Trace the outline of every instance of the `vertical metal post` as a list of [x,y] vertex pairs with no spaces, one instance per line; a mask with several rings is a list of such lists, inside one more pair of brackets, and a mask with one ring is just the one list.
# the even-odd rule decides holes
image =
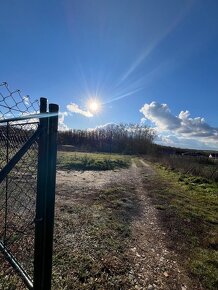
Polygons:
[[55,201],[56,174],[56,170],[57,148],[57,140],[58,120],[58,113],[59,107],[55,104],[49,104],[49,113],[57,113],[57,115],[49,117],[48,143],[47,153],[48,161],[47,189],[46,196],[46,218],[45,241],[45,266],[44,273],[45,277],[44,286],[44,290],[51,290],[52,267],[52,263],[53,241],[54,217]]
[[[7,228],[7,224],[8,208],[8,176],[7,174],[5,181],[5,209],[4,226],[4,231],[3,242],[4,246],[6,244]],[[9,157],[9,122],[7,122],[6,135],[7,140],[6,141],[6,161],[8,165]]]
[[[49,116],[45,118],[40,119],[40,125],[41,134],[39,140],[38,176],[36,208],[35,231],[35,244],[34,267],[34,290],[51,290],[52,263],[53,241],[54,215],[55,201],[56,170],[57,143],[58,113],[58,105],[50,104],[49,107],[49,113],[57,113],[56,115]],[[47,99],[41,98],[40,101],[40,113],[47,113]]]
[[[44,252],[45,236],[45,221],[46,223],[45,214],[45,199],[47,188],[47,176],[48,172],[47,165],[47,157],[48,137],[47,139],[48,131],[48,118],[41,118],[39,121],[39,129],[41,132],[38,143],[38,165],[37,188],[36,206],[35,229],[35,240],[34,263],[34,290],[46,290],[43,286],[45,277],[44,276],[45,269],[44,262],[45,256]],[[41,97],[40,102],[40,113],[47,113],[47,99]]]

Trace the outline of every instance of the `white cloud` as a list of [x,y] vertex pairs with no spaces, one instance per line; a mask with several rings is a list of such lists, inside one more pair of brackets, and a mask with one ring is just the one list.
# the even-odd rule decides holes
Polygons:
[[120,126],[118,124],[114,123],[105,123],[107,124],[99,125],[94,129],[98,129],[96,130],[101,129],[107,129],[111,130],[117,128],[115,127]]
[[30,104],[30,100],[28,95],[24,96],[23,95],[23,100],[26,105],[29,106]]
[[73,113],[77,113],[82,115],[86,117],[93,117],[93,115],[90,111],[82,110],[81,107],[80,109],[78,105],[74,103],[71,103],[67,105],[67,109],[71,112]]
[[[156,127],[156,129],[162,138],[161,142],[167,144],[171,143],[175,146],[184,146],[188,147],[189,144],[193,148],[195,146],[205,148],[205,146],[209,148],[216,148],[218,145],[218,128],[213,127],[206,123],[204,118],[200,117],[190,118],[190,111],[181,111],[178,116],[173,115],[169,108],[167,104],[162,104],[155,102],[145,105],[139,110],[144,116],[143,120],[146,119],[152,122]],[[168,136],[166,137],[167,132]]]
[[88,128],[87,131],[93,131],[108,130],[113,130],[119,127],[119,125],[115,123],[107,123],[105,124],[99,125],[93,128]]
[[145,119],[147,119],[153,122],[159,128],[165,130],[173,130],[179,127],[180,125],[180,121],[178,118],[171,114],[171,113],[167,105],[168,104],[160,104],[156,102],[152,102],[151,104],[145,104],[140,110],[140,112],[144,114]]
[[64,122],[65,117],[68,116],[68,112],[59,112],[58,125],[58,130],[61,131],[65,131],[69,130],[69,128]]

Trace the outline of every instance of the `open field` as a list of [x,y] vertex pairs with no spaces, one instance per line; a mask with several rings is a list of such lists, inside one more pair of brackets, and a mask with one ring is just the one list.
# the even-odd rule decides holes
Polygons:
[[[183,227],[183,215],[172,212],[173,219],[182,223],[178,224],[163,223],[167,220],[163,214],[168,212],[167,205],[168,199],[166,192],[168,188],[175,192],[175,188],[168,182],[172,179],[170,174],[161,175],[160,169],[156,167],[152,168],[150,164],[136,157],[131,158],[126,156],[112,155],[116,160],[124,158],[128,159],[129,168],[117,168],[113,170],[71,170],[74,166],[64,166],[64,159],[69,163],[84,157],[92,159],[104,160],[105,154],[97,154],[65,153],[61,168],[58,172],[57,182],[56,219],[54,253],[54,268],[53,289],[181,289],[216,289],[215,241],[212,233],[216,226],[215,205],[216,200],[212,193],[216,188],[216,184],[209,184],[207,190],[211,193],[204,200],[200,200],[195,206],[202,215],[203,219],[208,219],[212,231],[207,230],[204,234],[210,234],[210,243],[207,247],[208,251],[200,252],[197,256],[199,245],[198,240],[202,232],[190,228],[186,240],[182,235],[177,237],[184,246],[179,248],[171,246],[175,243],[175,232],[180,232]],[[184,197],[185,202],[191,206],[185,208],[181,201],[176,201],[177,194],[174,199],[179,211],[184,211],[190,216],[191,226],[195,226],[192,222],[191,212],[195,216],[193,209],[195,201],[192,195]],[[184,191],[177,196],[188,194],[189,184],[194,182],[187,176],[184,180]],[[210,261],[212,272],[207,269],[207,257],[211,257]],[[200,261],[202,267],[197,266],[199,261],[199,256],[203,257]],[[187,250],[190,244],[192,240],[192,251]],[[204,208],[205,203],[209,204],[208,209]],[[169,202],[168,208],[174,208]],[[181,245],[176,239],[176,244]],[[200,279],[203,285],[199,283]]]
[[[218,185],[215,181],[168,168],[160,164],[151,162],[139,157],[113,154],[70,152],[58,152],[58,159],[55,230],[54,239],[53,272],[52,289],[57,290],[83,289],[88,290],[134,290],[155,290],[159,289],[168,290],[217,290],[217,254],[218,234],[217,227]],[[15,280],[7,283],[4,289],[16,289],[7,287],[14,287],[18,280],[14,275]]]

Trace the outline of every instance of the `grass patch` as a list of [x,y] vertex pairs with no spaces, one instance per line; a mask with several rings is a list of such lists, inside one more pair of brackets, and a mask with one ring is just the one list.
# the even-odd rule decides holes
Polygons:
[[145,182],[145,186],[149,187],[149,191],[156,208],[160,210],[159,213],[164,226],[172,238],[172,247],[181,252],[183,259],[183,264],[186,260],[186,265],[192,275],[196,276],[206,289],[214,290],[218,288],[218,256],[217,252],[218,246],[218,183],[214,182],[203,177],[199,177],[170,170],[161,165],[154,165],[158,174],[148,183],[146,177],[144,178]]
[[193,254],[193,258],[194,257],[190,263],[190,268],[191,266],[192,273],[201,278],[201,280],[206,287],[209,287],[206,289],[218,289],[218,259],[218,252],[210,249],[207,249],[197,248]]
[[81,171],[88,170],[112,170],[120,168],[128,168],[130,164],[130,157],[125,155],[112,154],[102,153],[93,153],[71,152],[58,152],[57,164],[57,168],[59,169],[66,170],[83,170]]

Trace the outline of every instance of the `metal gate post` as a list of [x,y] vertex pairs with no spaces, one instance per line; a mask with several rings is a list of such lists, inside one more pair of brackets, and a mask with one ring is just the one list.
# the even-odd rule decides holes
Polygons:
[[54,220],[55,200],[56,174],[56,170],[57,148],[57,141],[58,119],[58,114],[59,106],[55,104],[49,104],[49,113],[58,113],[49,117],[48,138],[48,145],[47,149],[48,165],[47,185],[46,196],[46,217],[45,240],[45,264],[44,273],[45,277],[43,290],[51,290],[52,266],[53,239]]
[[[59,105],[51,104],[50,103],[48,116],[40,119],[40,126],[41,134],[39,140],[38,174],[36,210],[35,229],[35,243],[34,266],[34,290],[51,290],[52,263],[53,241],[54,215],[55,201],[56,170],[57,144],[58,112]],[[47,99],[41,97],[40,102],[40,113],[47,113]],[[57,113],[55,114],[49,114],[50,113]]]
[[[34,278],[33,276],[34,284],[34,290],[46,290],[43,287],[45,277],[44,276],[45,269],[44,262],[45,256],[44,252],[45,236],[45,199],[47,187],[47,177],[48,171],[47,166],[47,162],[48,132],[48,117],[39,119],[39,129],[41,132],[38,143],[38,163],[37,186],[36,206],[35,229],[35,238],[34,261]],[[43,98],[40,98],[40,113],[47,113],[47,99]]]

